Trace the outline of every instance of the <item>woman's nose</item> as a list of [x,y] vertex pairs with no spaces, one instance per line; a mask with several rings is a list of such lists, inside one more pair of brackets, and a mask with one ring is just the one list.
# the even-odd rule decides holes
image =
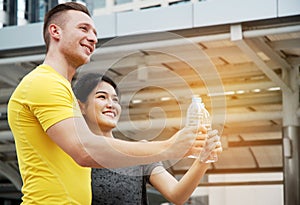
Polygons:
[[112,107],[113,103],[112,99],[109,99],[108,97],[107,101],[106,105],[107,103],[107,107]]

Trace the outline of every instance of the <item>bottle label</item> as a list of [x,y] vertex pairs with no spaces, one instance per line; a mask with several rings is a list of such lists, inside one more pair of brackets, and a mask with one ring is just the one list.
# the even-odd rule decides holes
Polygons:
[[187,121],[186,125],[189,126],[199,126],[200,121],[201,117],[201,114],[199,113],[189,113],[188,118],[187,116]]

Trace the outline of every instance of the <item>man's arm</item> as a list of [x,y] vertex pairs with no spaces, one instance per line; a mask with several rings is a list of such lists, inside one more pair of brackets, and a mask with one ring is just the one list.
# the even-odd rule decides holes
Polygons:
[[140,164],[144,164],[171,159],[178,159],[191,154],[199,154],[203,145],[201,140],[196,140],[198,135],[196,128],[185,128],[179,131],[169,139],[164,141],[146,142],[130,142],[94,135],[89,129],[83,118],[76,117],[78,118],[69,118],[61,121],[48,128],[47,133],[52,140],[76,161],[79,165],[89,167],[100,167],[111,168],[129,166]]

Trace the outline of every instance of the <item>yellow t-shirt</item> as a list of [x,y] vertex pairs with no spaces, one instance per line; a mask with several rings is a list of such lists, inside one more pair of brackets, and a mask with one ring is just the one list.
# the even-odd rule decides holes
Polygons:
[[66,204],[87,205],[91,203],[91,185],[90,168],[84,168],[80,166],[48,137],[46,130],[54,124],[62,120],[72,117],[80,117],[81,115],[76,99],[72,91],[70,83],[62,76],[49,66],[45,65],[40,65],[25,77],[18,86],[11,97],[8,106],[8,121],[15,140],[19,166],[23,182],[22,193],[23,205],[31,204],[60,205]]

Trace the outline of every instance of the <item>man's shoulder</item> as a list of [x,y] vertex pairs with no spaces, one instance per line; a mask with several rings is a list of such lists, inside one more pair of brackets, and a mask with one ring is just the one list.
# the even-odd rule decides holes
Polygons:
[[23,81],[25,81],[27,85],[33,84],[32,85],[35,87],[40,87],[37,85],[41,85],[43,87],[51,87],[52,83],[54,85],[52,86],[57,86],[57,83],[69,86],[70,82],[66,79],[51,67],[47,65],[40,65],[35,68],[29,73],[24,77]]

